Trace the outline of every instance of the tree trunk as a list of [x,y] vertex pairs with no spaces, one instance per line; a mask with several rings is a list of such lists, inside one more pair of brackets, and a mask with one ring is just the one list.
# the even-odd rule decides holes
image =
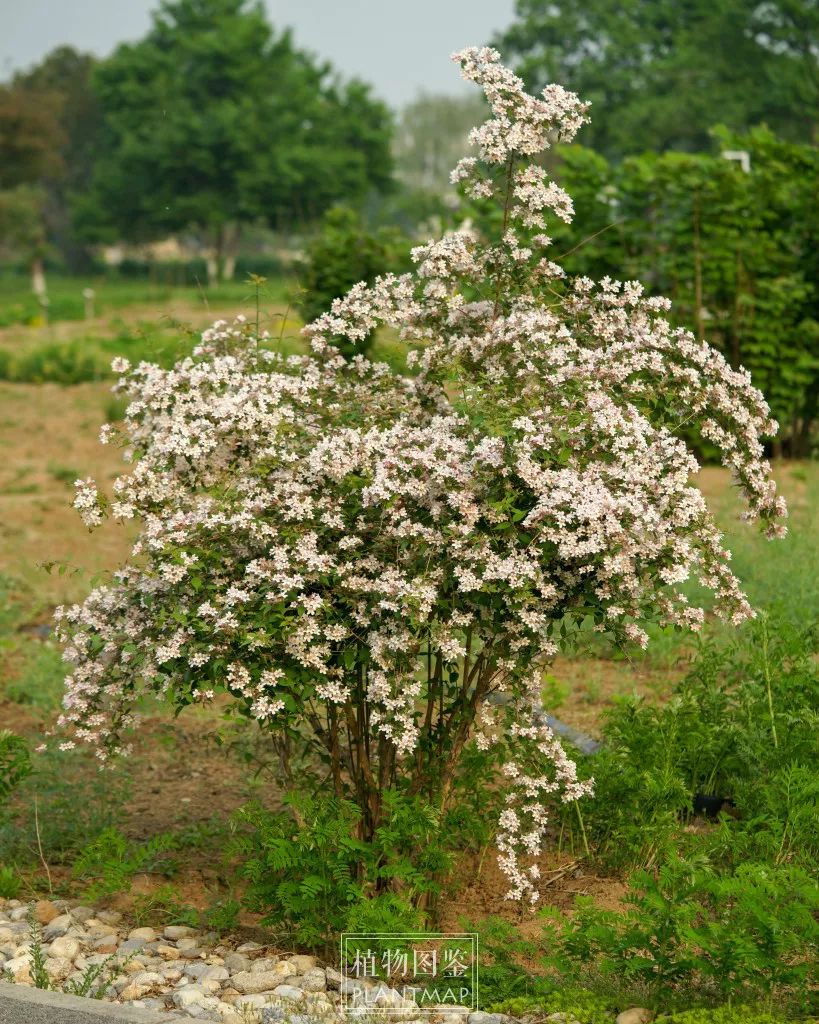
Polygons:
[[240,234],[241,229],[238,223],[233,222],[226,226],[224,234],[224,241],[223,245],[224,257],[222,268],[222,280],[226,281],[230,281],[234,278],[237,259]]
[[207,271],[209,284],[214,285],[220,280],[224,242],[224,225],[220,224],[214,231],[212,247],[206,256]]
[[31,268],[31,286],[34,293],[40,301],[46,296],[47,290],[45,274],[43,261],[41,257],[37,256],[32,259]]

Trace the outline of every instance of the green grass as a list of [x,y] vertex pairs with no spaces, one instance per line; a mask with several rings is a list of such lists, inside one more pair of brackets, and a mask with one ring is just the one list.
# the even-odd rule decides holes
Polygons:
[[33,774],[18,787],[7,813],[0,814],[0,863],[25,871],[37,870],[40,863],[40,850],[50,866],[71,864],[90,839],[123,821],[131,786],[125,766],[119,766],[116,772],[105,774],[97,773],[93,754],[84,748],[70,751],[52,751],[32,755]]
[[726,532],[727,544],[733,555],[733,569],[742,582],[753,606],[780,613],[790,622],[806,626],[819,621],[819,480],[819,465],[809,464],[784,469],[791,490],[795,482],[804,488],[804,493],[790,501],[789,533],[782,541],[767,541],[747,525],[738,523],[735,517],[728,518],[725,508],[718,510],[718,517]]
[[[254,289],[244,279],[212,285],[187,285],[157,284],[145,279],[119,279],[115,276],[68,277],[50,274],[47,280],[49,301],[48,322],[81,321],[86,318],[86,301],[82,292],[90,287],[94,292],[94,317],[103,318],[137,305],[155,308],[180,301],[212,306],[246,303],[254,296]],[[43,311],[25,275],[0,273],[0,327],[18,325],[39,326],[44,323]],[[286,302],[290,285],[282,278],[267,281],[264,287],[266,301]]]
[[0,379],[16,383],[37,383],[52,382],[66,385],[98,380],[114,379],[110,366],[113,356],[122,355],[135,363],[146,360],[169,366],[177,359],[189,353],[195,345],[195,336],[180,329],[170,331],[167,326],[147,323],[130,326],[121,322],[113,324],[114,332],[110,335],[91,334],[65,341],[51,341],[47,339],[36,339],[20,349],[0,348]]
[[42,619],[44,610],[31,590],[4,575],[0,575],[0,648],[4,669],[0,684],[0,696],[16,704],[28,707],[45,715],[56,710],[62,691],[65,669],[57,643],[35,626],[28,625],[34,620]]
[[[113,356],[124,356],[134,363],[144,360],[168,367],[193,349],[204,325],[219,316],[243,313],[252,321],[258,314],[259,326],[271,332],[272,347],[286,355],[307,353],[308,347],[298,333],[302,325],[289,306],[293,283],[281,277],[264,283],[258,291],[249,282],[233,282],[205,289],[158,287],[144,281],[102,281],[54,278],[51,285],[50,327],[43,324],[25,278],[0,277],[0,327],[23,324],[0,334],[0,379],[15,383],[57,383],[67,385],[114,378],[109,367]],[[395,370],[404,372],[407,347],[386,329],[377,337],[370,358],[388,363]],[[67,322],[84,320],[83,287],[96,286],[95,321],[84,328]]]
[[[51,750],[32,754],[33,773],[18,786],[8,808],[0,808],[0,864],[7,869],[7,876],[0,876],[0,895],[15,884],[16,870],[36,868],[40,862],[40,848],[50,864],[68,863],[91,837],[120,820],[128,788],[128,777],[121,771],[105,778],[94,770],[94,755],[85,749],[66,752]],[[30,625],[33,618],[42,619],[44,610],[34,591],[0,573],[0,662],[4,666],[0,684],[0,701],[10,702],[25,711],[31,723],[51,721],[62,697],[65,668],[57,642]],[[40,738],[31,737],[29,746],[34,746]]]
[[[756,612],[769,612],[800,628],[819,621],[819,463],[785,464],[777,468],[778,483],[789,504],[788,534],[784,539],[771,541],[764,538],[755,525],[742,522],[740,516],[743,508],[734,487],[721,487],[717,494],[707,493],[709,504],[724,535],[724,543],[732,555],[731,566]],[[650,640],[646,651],[612,649],[606,639],[585,629],[581,631],[581,642],[575,657],[582,661],[590,656],[616,662],[639,663],[659,672],[672,672],[700,643],[699,636],[650,624],[647,628]],[[684,587],[689,600],[709,611],[713,605],[711,593],[692,581]],[[735,634],[735,628],[709,616],[701,637],[720,636],[727,638]]]
[[20,657],[20,666],[17,674],[3,684],[3,694],[9,700],[22,706],[27,706],[42,712],[51,712],[58,707],[63,688],[65,669],[58,646],[51,639],[33,640],[16,641],[14,645]]
[[53,479],[68,486],[72,486],[75,480],[81,475],[79,471],[71,466],[67,466],[55,463],[49,463],[47,467],[48,472]]

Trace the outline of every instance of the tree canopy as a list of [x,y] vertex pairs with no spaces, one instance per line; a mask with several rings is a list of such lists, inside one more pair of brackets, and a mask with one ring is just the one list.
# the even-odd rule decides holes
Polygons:
[[52,90],[30,91],[17,81],[0,87],[0,241],[4,256],[28,261],[32,265],[35,290],[43,293],[42,258],[47,247],[45,217],[47,194],[43,183],[64,173],[64,164],[61,151],[65,138],[59,122],[60,96]]
[[517,59],[520,72],[532,88],[556,80],[593,103],[592,125],[584,131],[583,142],[611,157],[651,149],[703,150],[708,147],[708,128],[720,122],[739,132],[764,122],[789,141],[813,140],[819,126],[819,4],[814,0],[608,0],[516,0],[516,20],[498,41],[508,58]]
[[35,96],[17,84],[0,86],[0,188],[7,189],[36,182],[49,173],[53,173],[61,168],[60,147],[62,137],[57,118],[59,106],[58,98],[52,94]]
[[573,198],[577,218],[573,225],[557,225],[551,234],[569,272],[596,278],[640,279],[652,293],[672,298],[671,318],[721,350],[734,367],[744,366],[764,393],[780,425],[779,444],[789,455],[807,456],[819,411],[819,151],[815,147],[784,142],[762,126],[740,135],[721,129],[716,132],[722,150],[746,153],[747,165],[712,154],[645,153],[612,163],[585,146],[559,147],[559,178]]
[[49,53],[41,62],[30,69],[15,76],[13,85],[37,107],[50,106],[59,122],[59,132],[51,134],[51,142],[61,142],[59,150],[61,165],[58,177],[70,187],[79,188],[84,187],[91,172],[100,129],[98,101],[91,87],[91,77],[97,60],[90,55],[81,53],[68,46],[60,46]]
[[268,23],[261,5],[243,0],[168,0],[161,4],[147,37],[135,44],[123,45],[97,69],[93,82],[103,110],[104,130],[92,190],[83,215],[86,226],[135,240],[195,226],[219,238],[227,226],[261,220],[275,224],[314,218],[340,197],[357,198],[373,188],[386,188],[391,182],[390,117],[386,107],[370,95],[368,87],[357,81],[341,84],[330,68],[295,48],[289,32],[276,33]]
[[[90,255],[75,236],[72,213],[72,196],[85,190],[92,175],[101,132],[101,117],[98,101],[91,87],[91,78],[97,59],[65,45],[50,52],[39,64],[15,76],[11,87],[29,108],[39,112],[37,129],[40,145],[47,147],[48,159],[41,161],[36,177],[39,187],[39,207],[40,230],[59,252],[65,265],[71,270],[85,269]],[[13,204],[16,209],[35,209],[30,188],[22,205],[18,201]]]

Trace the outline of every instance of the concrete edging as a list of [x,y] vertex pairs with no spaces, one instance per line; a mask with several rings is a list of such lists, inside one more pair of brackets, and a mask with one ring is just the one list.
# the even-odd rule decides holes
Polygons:
[[39,989],[23,984],[0,983],[0,1024],[108,1024],[161,1024],[168,1021],[168,1016],[135,1007],[127,1007],[100,1000],[85,998]]

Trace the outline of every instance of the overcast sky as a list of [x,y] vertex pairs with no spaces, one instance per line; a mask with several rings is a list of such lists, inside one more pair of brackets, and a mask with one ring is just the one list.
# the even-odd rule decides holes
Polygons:
[[[332,61],[344,75],[359,77],[372,83],[378,95],[398,107],[422,91],[455,93],[467,88],[448,59],[450,52],[463,46],[482,44],[511,21],[515,0],[264,0],[275,26],[292,26],[298,45]],[[0,78],[6,78],[11,71],[31,66],[57,45],[66,44],[100,55],[108,54],[118,42],[137,39],[149,28],[149,13],[159,0],[0,0]]]

